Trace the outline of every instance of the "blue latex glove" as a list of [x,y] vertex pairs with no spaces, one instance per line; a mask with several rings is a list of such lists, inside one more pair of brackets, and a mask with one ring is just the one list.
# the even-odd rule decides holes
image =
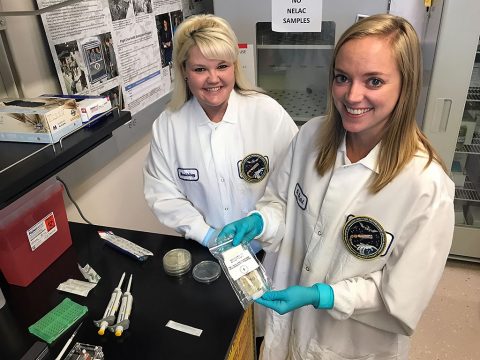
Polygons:
[[236,246],[243,242],[243,243],[247,243],[253,240],[257,235],[261,234],[263,227],[263,219],[258,213],[254,213],[241,219],[226,225],[222,230],[218,236],[220,238],[233,236],[233,245]]
[[312,305],[318,309],[332,309],[334,302],[334,294],[331,286],[323,283],[317,283],[310,287],[298,286],[292,286],[280,291],[269,291],[264,293],[262,297],[257,299],[256,302],[275,311],[281,315],[307,305]]

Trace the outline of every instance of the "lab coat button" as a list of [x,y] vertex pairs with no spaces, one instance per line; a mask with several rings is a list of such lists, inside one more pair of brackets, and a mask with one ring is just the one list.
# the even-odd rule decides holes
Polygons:
[[225,182],[224,178],[220,178],[221,183],[222,182]]
[[228,211],[230,209],[227,207],[223,210]]
[[306,271],[310,271],[310,269],[307,265],[305,268]]
[[322,231],[320,230],[316,233],[320,236],[322,235]]

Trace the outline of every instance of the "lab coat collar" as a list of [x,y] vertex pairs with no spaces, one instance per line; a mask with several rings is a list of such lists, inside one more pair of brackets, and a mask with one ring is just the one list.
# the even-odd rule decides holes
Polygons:
[[[238,122],[238,111],[239,95],[232,89],[228,102],[227,109],[222,119],[221,123],[231,123],[233,124]],[[192,96],[192,110],[194,117],[197,121],[198,126],[208,125],[212,123],[203,109],[196,98]]]
[[[361,164],[374,172],[379,173],[378,164],[378,159],[380,148],[381,141],[367,154],[367,156],[357,162],[356,164]],[[346,149],[346,133],[339,147],[337,152],[337,156],[340,156],[343,161],[343,165],[352,165],[351,161],[348,159]]]

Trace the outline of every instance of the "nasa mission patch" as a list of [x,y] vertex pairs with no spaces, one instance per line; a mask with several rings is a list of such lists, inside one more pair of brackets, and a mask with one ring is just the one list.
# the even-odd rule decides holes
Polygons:
[[269,171],[269,165],[268,158],[259,154],[254,153],[246,156],[243,160],[239,161],[239,174],[241,178],[250,183],[257,183],[263,180]]
[[357,258],[366,260],[373,259],[380,256],[384,256],[388,251],[393,240],[393,235],[385,231],[380,223],[368,216],[357,216],[349,215],[343,230],[343,240],[348,250]]

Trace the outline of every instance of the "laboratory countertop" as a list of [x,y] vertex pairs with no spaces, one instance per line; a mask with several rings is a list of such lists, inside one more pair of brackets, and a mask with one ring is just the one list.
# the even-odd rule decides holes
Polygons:
[[[66,354],[76,342],[102,346],[106,359],[207,359],[211,360],[225,359],[244,311],[224,274],[210,284],[199,283],[193,278],[191,270],[181,277],[171,277],[164,272],[162,260],[164,253],[175,248],[185,248],[192,254],[192,267],[204,260],[215,260],[208,250],[197,243],[178,237],[120,229],[107,229],[87,224],[69,223],[73,245],[26,288],[7,284],[0,274],[0,284],[6,299],[6,304],[0,311],[0,359],[19,359],[39,339],[28,332],[28,328],[67,297],[77,303],[89,307],[81,326]],[[129,275],[133,275],[131,290],[133,301],[130,328],[119,337],[108,331],[102,336],[97,334],[98,329],[92,321],[102,318],[112,292],[117,285],[123,272],[125,271],[124,292]],[[84,280],[76,264],[83,266],[88,264],[102,277],[97,286],[85,297],[58,291],[56,286],[70,278]],[[130,257],[107,245],[98,235],[97,230],[109,230],[153,252],[153,256],[142,262]],[[165,326],[169,320],[204,330],[199,337],[174,330]],[[49,347],[51,360],[57,355],[77,326],[73,326]]]
[[131,119],[130,111],[114,111],[108,116],[89,127],[84,127],[63,139],[61,143],[47,144],[12,142],[0,142],[0,210],[38,185],[64,168],[71,163],[111,137],[113,131]]

